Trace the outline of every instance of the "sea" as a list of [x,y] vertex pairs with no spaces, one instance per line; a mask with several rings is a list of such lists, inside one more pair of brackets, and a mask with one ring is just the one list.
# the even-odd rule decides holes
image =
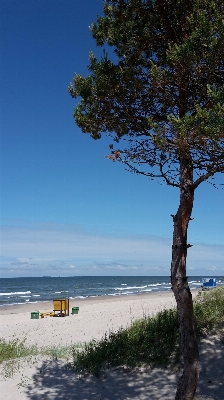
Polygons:
[[[59,277],[42,276],[44,277],[29,277],[7,278],[0,278],[0,307],[10,305],[43,302],[58,298],[68,298],[73,299],[106,296],[135,295],[151,292],[162,292],[171,290],[170,277],[166,276],[89,276]],[[202,277],[197,276],[193,276],[188,278],[190,289],[201,288]],[[224,276],[211,276],[216,279],[217,287],[224,285]]]

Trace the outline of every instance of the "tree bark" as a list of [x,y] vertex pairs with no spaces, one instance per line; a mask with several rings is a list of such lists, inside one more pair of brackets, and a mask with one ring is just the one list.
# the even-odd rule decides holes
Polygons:
[[180,198],[180,203],[177,213],[173,218],[174,223],[171,270],[171,282],[177,305],[182,356],[184,365],[183,374],[178,383],[175,400],[193,400],[197,386],[199,373],[199,355],[194,326],[193,304],[192,297],[187,281],[186,270],[186,261],[188,244],[187,243],[187,231],[192,211],[194,198],[193,179],[193,171],[190,156],[186,157],[186,152],[184,157],[180,158],[181,181]]

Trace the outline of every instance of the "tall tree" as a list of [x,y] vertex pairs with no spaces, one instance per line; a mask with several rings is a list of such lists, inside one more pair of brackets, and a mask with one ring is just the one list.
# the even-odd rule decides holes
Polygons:
[[172,216],[174,225],[171,270],[171,283],[177,304],[181,342],[184,365],[183,375],[178,383],[176,399],[187,400],[193,399],[197,386],[199,371],[198,347],[195,335],[192,297],[188,284],[186,273],[186,260],[188,247],[187,232],[193,206],[195,189],[203,182],[224,171],[224,17],[224,4],[222,0],[106,0],[104,4],[104,13],[90,28],[98,46],[112,47],[111,57],[104,51],[100,61],[90,52],[89,76],[85,77],[76,74],[73,83],[69,87],[70,96],[81,98],[74,111],[74,119],[84,133],[89,133],[93,139],[99,139],[103,133],[110,135],[113,142],[110,146],[109,158],[123,163],[132,171],[150,178],[161,178],[166,184],[179,188],[180,192],[179,207],[176,214]]

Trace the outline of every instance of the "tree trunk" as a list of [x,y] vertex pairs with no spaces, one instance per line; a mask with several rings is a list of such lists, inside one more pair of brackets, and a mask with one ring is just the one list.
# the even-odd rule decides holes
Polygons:
[[192,183],[193,175],[191,164],[191,160],[187,158],[180,160],[181,179],[180,202],[177,213],[173,218],[174,223],[171,270],[171,282],[177,305],[181,345],[184,367],[183,374],[178,383],[175,400],[193,400],[197,386],[199,373],[199,357],[194,325],[193,305],[192,296],[188,285],[186,273],[186,261],[188,244],[187,243],[187,234],[188,224],[190,219],[193,206],[194,196],[194,191]]

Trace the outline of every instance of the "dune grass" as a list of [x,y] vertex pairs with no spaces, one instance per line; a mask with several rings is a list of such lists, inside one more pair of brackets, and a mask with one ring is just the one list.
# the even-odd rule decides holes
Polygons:
[[[145,363],[154,366],[167,366],[173,360],[179,360],[179,339],[178,320],[176,308],[168,310],[165,310],[152,317],[145,316],[143,319],[134,321],[130,327],[126,329],[121,329],[116,332],[109,332],[99,341],[94,340],[83,345],[42,347],[32,346],[27,346],[24,338],[23,342],[16,339],[8,342],[0,338],[0,363],[4,363],[9,370],[13,371],[16,360],[27,357],[43,355],[51,357],[55,359],[62,358],[73,361],[68,364],[76,371],[82,373],[88,372],[97,376],[102,368],[111,366],[124,365],[132,367]],[[199,292],[194,302],[194,309],[196,332],[198,340],[205,335],[218,331],[224,337],[224,288],[219,288],[206,292]]]
[[35,355],[39,352],[36,346],[28,347],[25,344],[25,339],[21,341],[17,340],[19,339],[14,339],[8,342],[4,339],[0,339],[0,363],[1,363],[8,360],[13,359],[24,357],[25,357],[29,355]]
[[[97,376],[102,368],[106,367],[120,365],[126,365],[132,367],[145,363],[151,366],[167,366],[170,362],[179,361],[180,352],[179,343],[179,335],[177,311],[175,307],[174,309],[165,310],[152,317],[148,317],[134,322],[131,327],[107,334],[99,341],[95,341],[85,344],[81,351],[77,348],[73,350],[73,366],[77,371],[82,373],[86,372],[91,373]],[[224,288],[220,288],[207,292],[199,292],[194,302],[194,309],[196,332],[198,341],[205,335],[207,335],[215,329],[221,332],[224,327]]]
[[166,310],[157,314],[155,317],[142,319],[134,322],[131,327],[125,329],[121,329],[116,332],[111,332],[99,341],[92,341],[88,343],[80,350],[74,348],[73,355],[73,365],[78,373],[88,372],[97,376],[104,366],[108,367],[111,365],[115,366],[120,365],[125,365],[133,367],[139,365],[143,362],[153,365],[162,365],[166,364],[175,347],[179,340],[177,314],[176,309],[171,310]]
[[194,302],[194,312],[196,325],[196,329],[197,335],[199,339],[204,335],[206,335],[212,332],[214,328],[219,333],[223,334],[224,324],[224,286],[219,288],[215,289],[205,292],[199,292]]
[[21,341],[17,339],[12,340],[8,342],[4,339],[0,339],[0,364],[5,361],[31,356],[43,355],[51,357],[55,359],[63,358],[68,360],[71,356],[73,350],[74,352],[74,346],[70,345],[71,346],[49,346],[37,347],[36,345],[32,346],[28,346],[25,344],[26,338]]
[[34,345],[35,346],[27,346],[24,338],[21,342],[17,339],[12,340],[8,342],[3,339],[0,339],[0,366],[1,364],[0,375],[4,378],[10,378],[17,372],[25,365],[29,365],[36,364],[37,361],[43,356],[51,358],[55,360],[60,359],[64,359],[68,364],[72,357],[72,353],[74,350],[75,346],[72,345],[68,346],[63,346],[59,345],[38,347]]

